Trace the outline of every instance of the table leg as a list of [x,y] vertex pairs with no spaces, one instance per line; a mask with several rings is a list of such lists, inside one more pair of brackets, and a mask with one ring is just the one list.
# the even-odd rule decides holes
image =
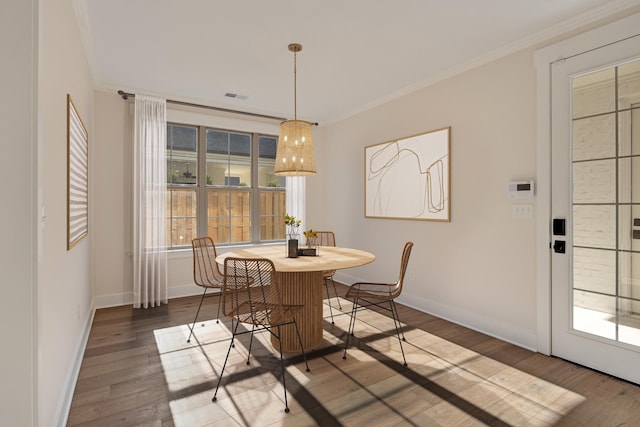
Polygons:
[[[323,296],[322,292],[323,280],[321,271],[315,272],[278,272],[278,282],[282,299],[284,304],[296,304],[305,306],[296,318],[305,352],[317,347],[321,344],[323,336]],[[284,352],[300,352],[300,348],[294,325],[292,324],[281,327],[282,348]],[[278,340],[272,335],[271,342],[274,347],[278,349]]]

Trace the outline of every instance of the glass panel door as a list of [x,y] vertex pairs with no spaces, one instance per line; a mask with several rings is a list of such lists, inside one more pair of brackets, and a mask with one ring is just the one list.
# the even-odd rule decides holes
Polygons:
[[572,153],[573,277],[572,295],[573,299],[573,329],[615,341],[640,346],[640,240],[640,151],[638,144],[640,125],[638,109],[640,98],[640,60],[583,75],[572,79]]
[[640,384],[640,296],[640,111],[640,36],[632,37],[555,62],[551,65],[551,218],[567,225],[551,231],[551,354]]

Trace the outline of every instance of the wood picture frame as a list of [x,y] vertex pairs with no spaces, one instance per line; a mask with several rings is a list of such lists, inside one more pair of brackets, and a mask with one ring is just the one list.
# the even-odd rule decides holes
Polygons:
[[437,221],[450,221],[450,142],[451,128],[447,127],[427,132],[365,147],[365,217],[372,218],[407,219]]
[[88,235],[88,195],[89,171],[88,142],[88,132],[69,93],[67,99],[67,215],[67,250],[71,249]]

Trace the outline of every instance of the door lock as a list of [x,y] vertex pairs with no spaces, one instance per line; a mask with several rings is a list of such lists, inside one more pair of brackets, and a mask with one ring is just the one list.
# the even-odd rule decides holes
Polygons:
[[565,253],[565,241],[563,240],[555,240],[553,246],[554,252],[557,253]]

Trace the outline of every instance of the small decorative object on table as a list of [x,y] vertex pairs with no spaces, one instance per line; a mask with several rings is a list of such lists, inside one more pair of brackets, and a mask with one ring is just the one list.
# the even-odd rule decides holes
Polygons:
[[317,240],[318,232],[312,229],[303,232],[306,239],[307,248],[305,249],[299,250],[299,255],[310,256],[314,256],[319,255],[319,248],[317,244]]
[[286,244],[287,252],[287,257],[292,258],[297,258],[298,254],[298,229],[301,223],[301,220],[287,214],[285,214],[284,217],[285,224],[287,228],[287,246]]

